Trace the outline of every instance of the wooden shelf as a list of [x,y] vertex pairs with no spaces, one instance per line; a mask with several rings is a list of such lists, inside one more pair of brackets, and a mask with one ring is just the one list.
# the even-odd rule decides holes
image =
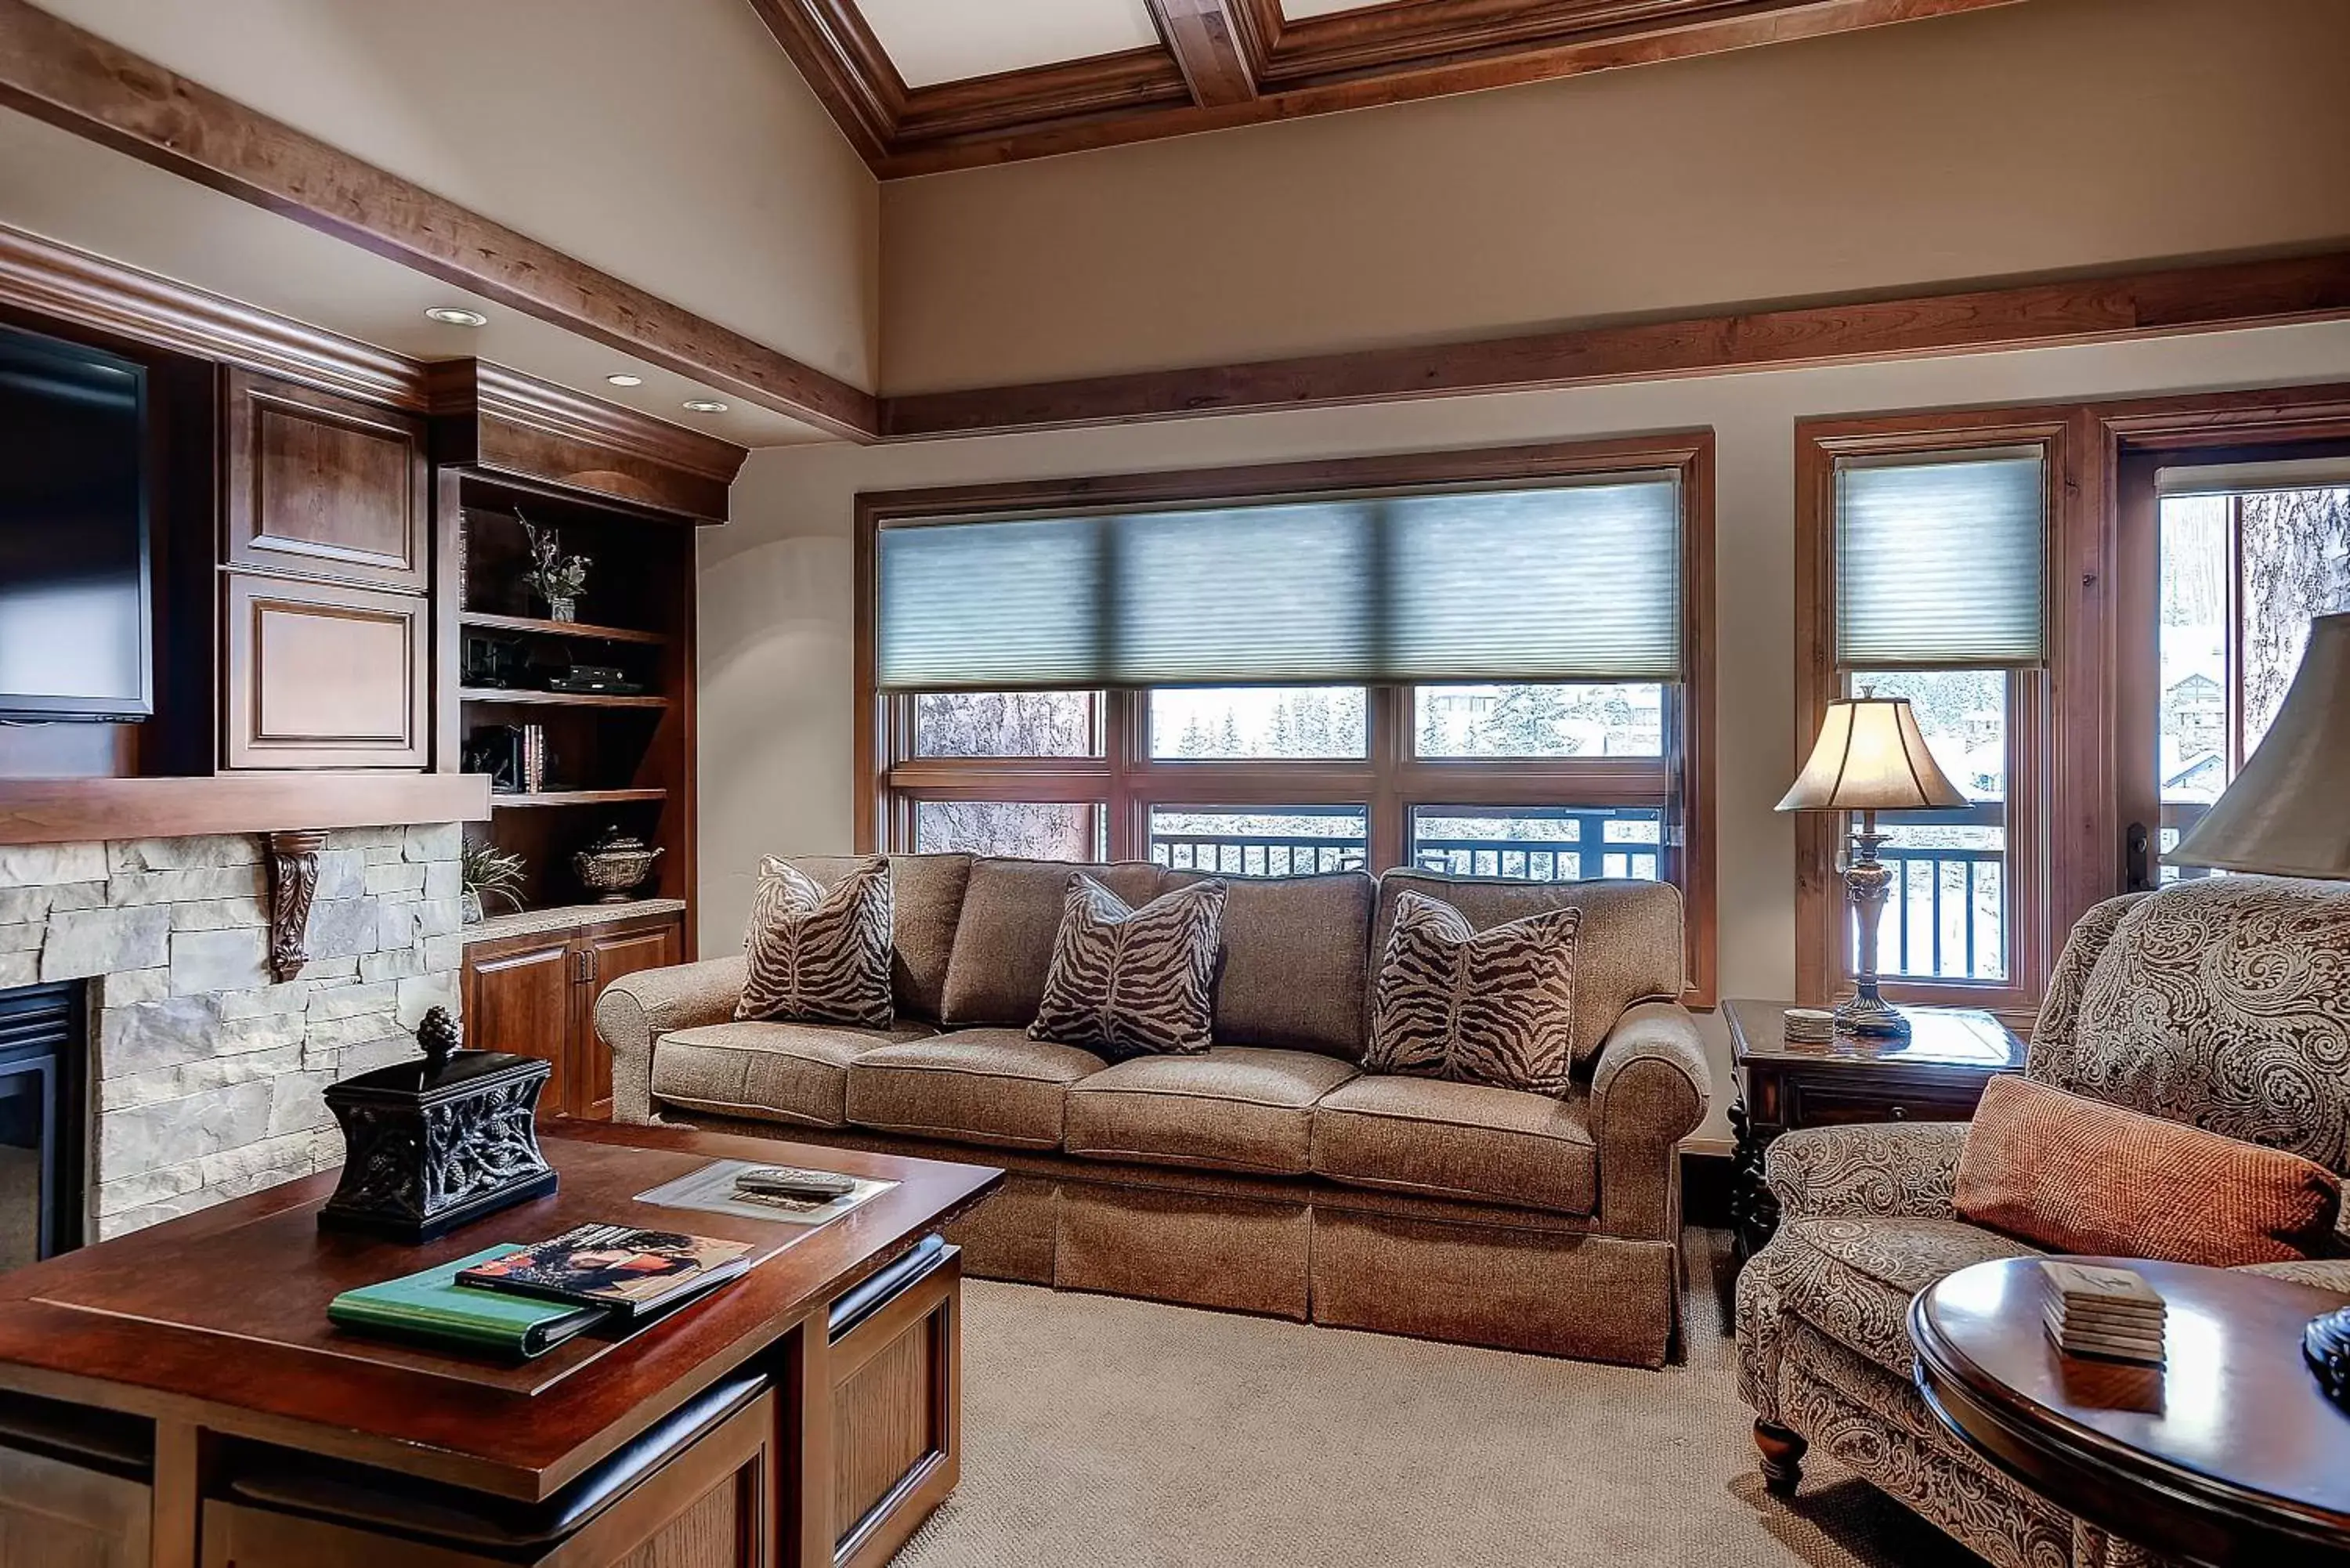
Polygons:
[[670,706],[670,698],[657,694],[611,694],[571,693],[524,689],[460,688],[458,694],[461,701],[489,705],[533,705],[590,708],[660,710]]
[[550,635],[585,639],[660,646],[667,641],[666,634],[654,631],[470,611],[459,614],[459,625],[484,629]]
[[529,793],[492,793],[491,803],[493,809],[525,808],[666,801],[669,793],[663,787],[593,790],[546,790]]

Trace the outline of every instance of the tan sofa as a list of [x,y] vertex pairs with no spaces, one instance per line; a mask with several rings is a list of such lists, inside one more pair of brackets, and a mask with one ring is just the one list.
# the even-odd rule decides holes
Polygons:
[[[1110,1064],[1084,1050],[1025,1038],[1048,971],[1069,865],[959,856],[894,857],[898,1025],[889,1032],[731,1020],[745,971],[740,956],[636,973],[603,992],[594,1019],[614,1055],[615,1114],[1004,1166],[1012,1179],[957,1229],[970,1271],[981,1275],[1553,1354],[1659,1366],[1674,1338],[1680,1263],[1678,1144],[1704,1116],[1710,1075],[1681,993],[1683,916],[1677,888],[1643,881],[1519,884],[1401,872],[1230,881],[1211,1050]],[[1575,1022],[1579,1068],[1565,1097],[1360,1072],[1370,962],[1405,887],[1446,898],[1480,928],[1565,904],[1584,910]],[[1194,875],[1130,862],[1089,868],[1119,896],[1138,903]],[[838,877],[851,861],[795,862],[820,883]]]

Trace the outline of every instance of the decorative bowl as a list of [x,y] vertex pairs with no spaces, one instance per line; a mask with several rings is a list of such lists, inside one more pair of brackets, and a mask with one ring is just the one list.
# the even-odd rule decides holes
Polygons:
[[663,849],[647,846],[640,839],[614,833],[574,855],[573,867],[582,885],[602,902],[626,902],[646,882]]

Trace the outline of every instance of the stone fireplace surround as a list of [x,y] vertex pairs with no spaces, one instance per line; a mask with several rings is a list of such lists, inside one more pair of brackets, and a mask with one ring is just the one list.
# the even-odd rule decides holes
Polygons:
[[457,1010],[461,942],[458,825],[331,830],[319,852],[307,927],[308,961],[290,981],[272,978],[266,836],[232,835],[0,846],[0,990],[52,981],[88,980],[90,1116],[86,1237],[99,1241],[339,1164],[342,1142],[321,1096],[327,1084],[411,1054],[415,1025],[433,1004]]

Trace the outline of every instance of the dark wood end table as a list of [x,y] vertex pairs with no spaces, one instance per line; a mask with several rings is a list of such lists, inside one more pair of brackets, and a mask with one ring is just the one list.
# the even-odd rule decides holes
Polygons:
[[1919,1293],[1909,1312],[1918,1387],[1940,1421],[1968,1445],[2043,1497],[2108,1532],[2171,1559],[2209,1565],[2350,1564],[2350,1415],[2328,1401],[2301,1358],[2301,1330],[2311,1317],[2345,1304],[2337,1293],[2241,1272],[2137,1260],[2089,1259],[2138,1271],[2168,1303],[2167,1365],[2148,1367],[2061,1355],[2041,1329],[2042,1285],[2033,1259],[2008,1259],[1962,1269]]
[[1781,1133],[1806,1127],[1853,1123],[1970,1119],[1990,1075],[2022,1070],[2024,1044],[1987,1011],[1902,1007],[1914,1030],[1908,1040],[1866,1040],[1843,1034],[1827,1044],[1792,1044],[1783,1037],[1783,1014],[1793,1002],[1732,998],[1721,1003],[1732,1040],[1736,1096],[1728,1114],[1735,1135],[1731,1214],[1740,1263],[1767,1242],[1779,1222],[1778,1206],[1762,1179],[1763,1151]]

